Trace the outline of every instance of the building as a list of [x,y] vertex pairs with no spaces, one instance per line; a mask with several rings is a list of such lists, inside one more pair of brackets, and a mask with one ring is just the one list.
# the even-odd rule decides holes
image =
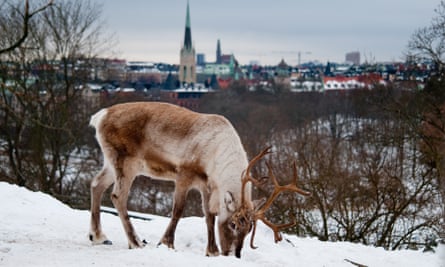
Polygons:
[[232,75],[233,71],[231,65],[223,64],[206,64],[205,68],[203,70],[203,74],[208,75],[213,75],[213,74],[218,76],[225,76]]
[[198,53],[197,56],[197,65],[200,66],[204,66],[206,63],[205,54],[201,53]]
[[345,60],[346,62],[351,63],[355,65],[360,65],[360,52],[356,51],[352,52],[350,52],[345,55]]
[[181,106],[193,110],[197,110],[199,107],[200,99],[205,95],[214,91],[212,89],[198,88],[190,89],[192,88],[180,88],[173,90],[165,90],[161,92],[161,100]]
[[[237,80],[239,75],[238,71],[240,71],[237,63],[235,58],[233,54],[222,54],[221,45],[220,39],[217,40],[216,55],[216,61],[213,63],[206,63],[204,67],[201,70],[200,68],[198,80],[201,83],[204,79],[209,85],[208,80],[213,78],[214,75],[218,82],[218,86],[220,89],[228,86],[233,79]],[[211,87],[214,89],[216,87]]]
[[190,15],[189,2],[187,5],[186,22],[185,29],[184,42],[180,52],[180,61],[179,76],[178,78],[181,86],[184,87],[189,87],[189,86],[193,87],[196,82],[196,74],[195,49],[192,43]]
[[368,74],[349,77],[347,76],[340,76],[331,77],[327,76],[323,77],[323,89],[326,91],[338,91],[355,89],[364,88],[372,89],[377,85],[386,85],[386,83],[379,74],[373,73]]
[[291,76],[289,71],[289,67],[287,63],[282,59],[275,69],[274,80],[275,84],[279,84],[286,87],[286,88],[290,88]]
[[216,64],[220,64],[222,63],[221,56],[222,56],[221,51],[221,46],[219,38],[217,41],[216,59],[216,63],[215,61]]

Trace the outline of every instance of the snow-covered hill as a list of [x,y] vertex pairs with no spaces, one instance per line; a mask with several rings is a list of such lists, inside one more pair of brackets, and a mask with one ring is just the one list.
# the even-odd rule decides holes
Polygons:
[[113,242],[113,246],[92,246],[88,239],[89,211],[74,210],[51,197],[42,193],[29,191],[20,187],[0,182],[0,266],[157,266],[191,266],[195,267],[202,266],[220,267],[233,266],[343,266],[350,267],[354,265],[344,259],[347,259],[368,266],[420,266],[445,267],[445,246],[437,247],[438,253],[423,253],[419,251],[386,251],[382,249],[355,244],[340,242],[323,242],[310,238],[300,238],[285,234],[287,240],[277,244],[273,243],[273,233],[262,225],[258,226],[255,243],[260,248],[251,250],[247,241],[240,260],[232,256],[205,257],[206,231],[203,218],[185,218],[180,221],[176,234],[175,251],[162,247],[157,248],[156,245],[168,223],[168,218],[150,215],[151,221],[147,221],[132,219],[140,237],[150,241],[144,249],[127,250],[127,242],[119,218],[110,214],[102,214],[104,231]]

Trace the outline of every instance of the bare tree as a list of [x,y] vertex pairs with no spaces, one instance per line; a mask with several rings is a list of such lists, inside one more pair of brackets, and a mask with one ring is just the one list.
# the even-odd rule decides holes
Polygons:
[[408,56],[412,57],[416,60],[425,60],[423,59],[432,60],[436,64],[439,71],[443,71],[443,69],[445,62],[445,2],[441,1],[437,8],[435,10],[435,17],[433,17],[430,25],[417,29],[413,34],[408,44]]
[[[21,14],[22,20],[22,25],[23,23],[22,29],[21,36],[11,44],[8,44],[8,46],[0,49],[0,54],[9,52],[19,47],[25,40],[28,36],[29,32],[29,22],[32,17],[40,12],[44,11],[47,8],[53,4],[53,0],[51,0],[47,3],[36,9],[30,12],[29,1],[30,0],[26,0],[23,14]],[[0,18],[1,20],[5,20],[8,18],[2,17]],[[5,2],[1,5],[3,5],[7,2]],[[8,23],[2,23],[4,25]],[[0,9],[1,11],[1,7],[0,5]]]
[[[82,178],[86,169],[94,160],[89,160],[87,150],[82,149],[89,132],[87,126],[88,118],[92,111],[86,100],[81,96],[87,81],[91,79],[91,71],[96,56],[107,48],[108,42],[101,15],[101,6],[89,1],[72,1],[62,0],[33,16],[36,20],[28,21],[28,36],[21,46],[2,55],[0,78],[1,84],[0,117],[1,121],[0,132],[2,141],[1,152],[9,160],[1,167],[2,178],[23,185],[57,195],[70,195],[77,186],[82,184]],[[21,24],[9,23],[0,26],[5,31],[1,34],[7,38],[14,35]]]
[[[435,15],[432,19],[430,25],[419,29],[415,31],[410,40],[408,46],[408,54],[414,56],[414,60],[432,60],[436,65],[436,76],[429,79],[424,91],[418,93],[418,100],[417,113],[406,113],[406,118],[416,123],[421,145],[420,150],[423,155],[423,162],[428,164],[432,169],[437,178],[436,182],[439,184],[442,200],[445,204],[445,154],[442,149],[445,145],[445,123],[444,119],[445,109],[445,96],[443,92],[443,76],[445,72],[445,2],[442,0],[435,10]],[[445,219],[445,208],[442,207],[443,213]],[[443,231],[445,234],[445,226],[443,226]]]

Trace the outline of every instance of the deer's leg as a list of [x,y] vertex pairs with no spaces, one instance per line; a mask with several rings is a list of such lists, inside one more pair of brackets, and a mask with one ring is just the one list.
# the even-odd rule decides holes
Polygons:
[[201,190],[201,194],[203,211],[205,215],[206,222],[208,235],[208,241],[206,251],[206,256],[218,256],[219,254],[219,250],[216,244],[215,237],[215,214],[211,213],[209,207],[210,196],[209,192],[205,189]]
[[162,243],[168,247],[174,249],[174,241],[175,231],[178,223],[183,213],[184,208],[187,195],[189,189],[187,185],[177,180],[175,187],[174,196],[173,208],[172,213],[172,217],[168,226],[162,238],[158,244],[158,247]]
[[129,218],[127,207],[128,197],[131,186],[133,181],[135,177],[131,176],[127,174],[125,176],[121,168],[116,168],[117,175],[115,184],[112,192],[111,197],[113,204],[117,210],[125,231],[127,236],[130,249],[143,247],[145,244],[138,238],[136,234],[133,226]]
[[91,192],[91,217],[89,239],[94,244],[104,244],[111,245],[112,243],[105,235],[102,231],[100,217],[100,207],[102,198],[104,191],[114,182],[113,176],[109,169],[103,168],[100,173],[93,178],[90,188]]

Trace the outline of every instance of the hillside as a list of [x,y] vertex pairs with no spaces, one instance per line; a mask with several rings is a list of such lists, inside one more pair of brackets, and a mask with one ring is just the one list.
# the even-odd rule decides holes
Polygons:
[[350,267],[354,265],[344,259],[347,259],[368,266],[422,266],[445,267],[445,246],[437,247],[438,253],[423,253],[419,251],[386,251],[382,249],[355,244],[339,242],[323,242],[310,238],[300,238],[290,235],[284,235],[286,241],[277,244],[273,243],[273,233],[261,224],[258,228],[255,242],[259,249],[251,250],[247,241],[240,260],[233,257],[205,257],[206,231],[203,218],[194,217],[182,219],[178,226],[174,251],[156,245],[168,223],[168,218],[145,214],[152,220],[148,221],[132,219],[140,237],[150,242],[144,249],[127,250],[127,242],[119,218],[110,214],[103,214],[103,227],[107,235],[113,242],[113,246],[92,246],[88,240],[89,212],[82,210],[74,210],[48,195],[38,192],[33,192],[17,186],[0,182],[0,266],[158,266],[210,266],[214,267],[233,266],[341,266]]

